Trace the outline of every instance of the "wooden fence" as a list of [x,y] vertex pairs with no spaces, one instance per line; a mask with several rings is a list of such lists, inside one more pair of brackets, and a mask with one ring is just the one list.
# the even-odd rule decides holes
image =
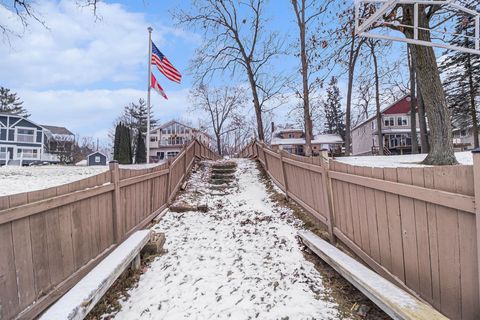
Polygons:
[[146,226],[158,214],[166,208],[190,170],[196,158],[215,159],[215,154],[204,145],[197,141],[193,141],[172,161],[160,166],[139,170],[119,168],[118,163],[110,163],[110,170],[101,174],[68,184],[48,189],[0,197],[0,319],[31,319],[35,317],[75,284],[117,246],[133,232]]
[[405,168],[375,168],[349,165],[327,158],[325,154],[318,158],[308,158],[273,152],[262,143],[254,142],[244,149],[241,155],[245,157],[257,157],[272,179],[284,192],[327,226],[332,242],[339,240],[378,273],[427,302],[451,319],[480,319],[479,278],[479,236],[476,229],[480,226],[479,212],[475,205],[477,198],[480,203],[480,154],[474,154],[474,166],[465,165],[453,166]]

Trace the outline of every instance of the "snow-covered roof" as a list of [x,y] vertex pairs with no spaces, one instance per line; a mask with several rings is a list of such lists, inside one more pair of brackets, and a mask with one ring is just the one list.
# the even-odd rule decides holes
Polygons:
[[[343,139],[339,135],[335,134],[320,134],[314,136],[314,139],[310,142],[313,144],[343,144]],[[305,144],[305,138],[285,138],[273,137],[270,145],[301,145]]]

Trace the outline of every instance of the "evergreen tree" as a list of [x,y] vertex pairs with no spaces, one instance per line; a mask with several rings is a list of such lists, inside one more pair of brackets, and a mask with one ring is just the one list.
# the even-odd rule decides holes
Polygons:
[[[147,126],[148,112],[146,104],[144,99],[139,99],[137,104],[133,102],[124,107],[123,113],[117,121],[118,122],[123,122],[126,126],[130,128],[131,132],[131,136],[136,137],[138,136],[138,132],[140,132],[145,136],[147,132]],[[150,127],[153,128],[157,125],[158,121],[154,118],[152,110],[150,113]],[[135,154],[137,153],[137,139],[132,139],[132,149]]]
[[[465,129],[470,126],[472,126],[474,138],[474,147],[479,148],[479,133],[476,101],[480,93],[480,55],[473,54],[457,51],[453,51],[449,53],[441,64],[441,70],[444,76],[444,84],[447,97],[452,113],[454,127]],[[453,38],[451,42],[452,45],[475,48],[475,21],[473,15],[466,15],[457,17],[455,33],[462,35]],[[475,11],[475,4],[478,1],[472,1],[467,7]]]
[[122,123],[119,123],[116,128],[115,132],[114,145],[114,160],[117,160],[121,164],[131,164],[132,162],[131,138],[130,133],[130,129]]
[[332,77],[332,78],[327,89],[327,100],[323,103],[324,107],[324,114],[325,118],[324,133],[332,134],[336,134],[340,135],[345,140],[345,113],[342,109],[340,101],[341,99],[340,95],[340,91],[338,87],[338,80],[336,77]]
[[10,92],[10,89],[5,88],[0,86],[0,113],[6,113],[21,116],[26,118],[30,116],[28,112],[23,106],[23,102],[18,98],[16,93]]
[[139,131],[137,135],[137,140],[136,144],[137,146],[135,156],[135,162],[138,164],[142,163],[146,163],[146,148],[145,141],[143,137],[143,134]]

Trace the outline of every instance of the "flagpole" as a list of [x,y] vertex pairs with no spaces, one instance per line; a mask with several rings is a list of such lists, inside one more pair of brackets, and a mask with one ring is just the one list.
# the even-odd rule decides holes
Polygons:
[[151,70],[152,48],[152,42],[151,37],[153,29],[150,27],[148,27],[149,37],[149,44],[148,65],[148,82],[147,103],[147,108],[148,112],[147,117],[147,127],[146,144],[147,148],[146,153],[147,157],[146,161],[148,165],[150,162],[150,125],[151,105],[150,101],[151,87]]

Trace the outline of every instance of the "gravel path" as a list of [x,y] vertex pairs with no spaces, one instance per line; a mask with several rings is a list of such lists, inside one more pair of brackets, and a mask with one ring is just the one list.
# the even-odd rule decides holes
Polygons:
[[129,297],[121,301],[122,309],[115,315],[115,319],[331,319],[338,319],[337,305],[323,286],[321,276],[312,263],[306,260],[296,239],[296,233],[301,224],[287,208],[280,207],[271,201],[264,185],[260,181],[255,162],[248,160],[238,160],[236,179],[227,189],[213,188],[209,183],[210,162],[205,162],[191,175],[187,190],[178,200],[192,204],[207,203],[210,209],[207,213],[195,212],[176,213],[168,212],[161,222],[154,228],[165,233],[167,241],[165,247],[169,252],[155,260],[141,277],[138,286],[127,292]]

